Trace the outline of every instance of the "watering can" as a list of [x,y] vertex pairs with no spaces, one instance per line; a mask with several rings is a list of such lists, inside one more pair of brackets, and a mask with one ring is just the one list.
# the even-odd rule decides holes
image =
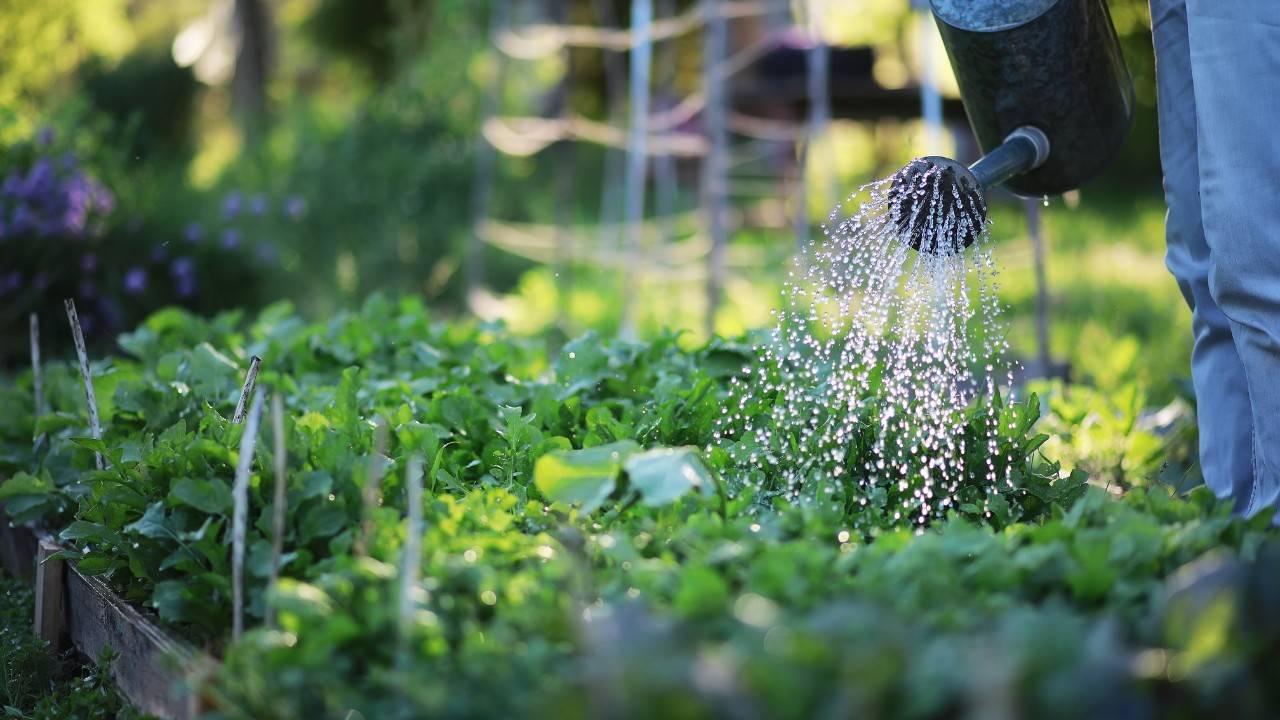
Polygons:
[[967,168],[949,157],[931,156],[914,160],[895,175],[894,186],[917,185],[922,173],[941,180],[945,191],[935,194],[905,193],[898,225],[910,246],[935,252],[955,251],[972,243],[980,233],[981,221],[946,243],[922,236],[919,227],[908,220],[919,215],[918,203],[942,202],[959,208],[985,223],[986,212],[985,191],[1000,184],[1025,197],[1058,194],[1075,188],[1103,169],[1122,144],[1131,122],[1134,91],[1105,0],[930,0],[931,8],[959,86],[966,113],[985,156]]

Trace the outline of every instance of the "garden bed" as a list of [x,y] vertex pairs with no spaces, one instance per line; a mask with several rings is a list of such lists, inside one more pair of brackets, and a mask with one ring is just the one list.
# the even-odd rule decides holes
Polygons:
[[120,598],[103,581],[83,575],[73,566],[56,559],[41,566],[40,560],[62,548],[54,541],[27,527],[10,523],[0,510],[0,543],[4,572],[37,585],[35,617],[36,634],[56,652],[68,641],[83,655],[96,663],[108,652],[113,658],[109,674],[120,692],[137,710],[159,718],[181,720],[199,717],[200,705],[194,689],[199,686],[197,673],[209,674],[214,661],[188,644],[176,639]]
[[[119,340],[125,355],[93,363],[103,422],[102,440],[87,439],[83,392],[75,366],[56,363],[45,368],[49,412],[33,418],[29,374],[0,389],[0,401],[18,410],[0,419],[0,494],[17,518],[59,529],[70,592],[98,605],[68,608],[98,628],[79,642],[100,649],[120,619],[137,626],[139,607],[156,619],[131,667],[155,667],[150,653],[166,654],[166,635],[218,657],[198,691],[222,717],[438,716],[671,714],[806,717],[821,713],[940,718],[999,707],[1016,716],[1065,717],[1164,712],[1257,714],[1273,707],[1280,632],[1273,608],[1280,548],[1264,517],[1244,523],[1202,489],[1180,499],[1163,487],[1137,488],[1118,498],[1066,474],[1037,452],[1035,401],[1003,404],[998,453],[1012,480],[986,507],[962,502],[949,517],[918,527],[894,525],[892,488],[864,492],[851,482],[801,500],[770,490],[768,477],[744,483],[715,434],[735,377],[754,361],[749,349],[726,340],[684,349],[674,335],[639,344],[582,337],[548,358],[541,345],[492,327],[435,323],[418,303],[374,299],[360,311],[311,325],[278,306],[247,323],[237,314],[206,320],[168,310]],[[262,357],[259,386],[281,397],[279,452],[273,412],[262,409],[260,433],[232,420],[250,357]],[[235,470],[247,467],[243,637],[234,638]],[[275,561],[277,466],[283,466],[282,552]],[[850,439],[851,467],[864,446]],[[30,438],[41,433],[48,444],[34,452]],[[248,459],[245,435],[259,439]]]

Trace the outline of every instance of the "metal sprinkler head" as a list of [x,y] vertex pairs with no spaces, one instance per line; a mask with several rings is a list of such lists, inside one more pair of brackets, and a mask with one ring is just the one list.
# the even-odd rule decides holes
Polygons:
[[894,174],[889,193],[890,210],[901,241],[917,251],[940,255],[956,254],[974,243],[982,233],[987,216],[987,208],[981,183],[971,170],[955,160],[940,156],[928,156],[915,159]]

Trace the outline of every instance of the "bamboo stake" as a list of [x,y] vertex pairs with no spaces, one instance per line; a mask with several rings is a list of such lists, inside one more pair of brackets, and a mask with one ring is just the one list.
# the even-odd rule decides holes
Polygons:
[[[287,449],[284,431],[283,405],[281,396],[278,392],[273,394],[271,403],[274,452],[275,486],[273,500],[273,523],[271,573],[268,586],[272,591],[278,583],[283,546],[286,497],[286,457]],[[275,614],[273,605],[269,602],[265,605],[264,623],[269,629],[275,625]]]
[[380,503],[381,494],[380,489],[385,470],[383,461],[388,441],[388,431],[387,424],[382,418],[378,418],[374,433],[374,446],[362,495],[362,529],[356,540],[356,553],[360,555],[367,554],[370,538],[374,530],[374,512]]
[[728,240],[726,222],[728,187],[727,171],[728,137],[725,123],[728,106],[727,83],[722,62],[728,52],[728,33],[726,21],[710,2],[706,6],[707,16],[703,82],[707,103],[704,117],[709,147],[702,169],[702,198],[707,214],[707,231],[711,241],[711,247],[707,259],[706,302],[704,324],[706,335],[714,334],[715,319],[721,300],[726,275],[725,258]]
[[[37,313],[30,313],[29,320],[30,351],[33,377],[34,411],[34,420],[38,421],[46,412],[45,402],[43,390],[42,368],[39,344],[39,326]],[[40,433],[34,439],[34,445],[38,448],[43,444],[44,434]]]
[[[64,299],[64,305],[71,328],[84,386],[89,417],[91,436],[94,440],[101,440],[101,430],[96,399],[94,392],[91,373],[82,329],[73,299]],[[104,468],[104,462],[101,453],[95,451],[95,466],[100,470]]]
[[422,456],[414,453],[408,460],[408,466],[404,470],[404,494],[408,503],[408,537],[404,538],[404,545],[401,549],[401,586],[399,590],[399,643],[396,660],[402,672],[407,670],[409,657],[408,640],[413,624],[413,615],[417,609],[417,599],[415,593],[419,576],[419,567],[422,563]]
[[249,479],[264,396],[260,390],[254,394],[240,442],[238,461],[233,489],[234,510],[233,517],[232,576],[233,588],[233,639],[237,640],[242,636],[244,627],[244,568],[248,506],[248,491]]
[[1029,237],[1033,248],[1034,270],[1036,280],[1035,331],[1037,342],[1038,359],[1042,376],[1047,378],[1053,376],[1052,357],[1050,345],[1050,331],[1048,314],[1049,296],[1046,266],[1046,251],[1042,220],[1041,206],[1037,200],[1028,198],[1023,200]]
[[[653,13],[652,0],[633,0],[631,7],[631,26],[637,40],[631,51],[630,84],[630,118],[625,187],[626,252],[630,266],[635,269],[642,263],[640,236],[644,210],[648,159],[647,152],[651,68],[652,62],[652,29]],[[638,290],[635,271],[623,272],[619,333],[623,338],[634,339],[637,333],[635,314],[636,295]]]
[[[482,131],[476,154],[475,177],[471,198],[472,226],[467,245],[464,272],[466,296],[465,300],[469,306],[477,301],[477,296],[485,282],[485,249],[478,233],[478,228],[489,211],[495,182],[496,164],[495,148],[484,136]],[[495,80],[486,88],[483,101],[483,117],[482,126],[500,113],[509,60],[505,54],[494,52],[497,67]],[[489,35],[492,39],[508,25],[508,2],[501,0],[491,8]]]
[[406,499],[408,506],[408,522],[407,535],[402,551],[401,583],[399,590],[399,623],[402,643],[407,641],[408,632],[412,622],[416,601],[413,590],[418,586],[419,569],[421,558],[421,542],[423,531],[423,459],[421,455],[415,454],[409,458],[406,470]]
[[[625,91],[625,70],[622,57],[614,53],[608,53],[603,58],[605,77],[605,100],[608,120],[603,125],[610,130],[610,140],[617,139],[622,142],[605,143],[598,228],[599,236],[599,246],[611,252],[618,246],[618,229],[614,227],[618,222],[621,214],[620,204],[622,181],[622,155],[614,150],[626,146],[625,133],[618,129],[622,121],[623,95]],[[592,7],[599,23],[611,29],[617,24],[612,0],[592,0]]]
[[249,400],[253,393],[259,371],[261,360],[258,356],[252,356],[246,375],[245,380],[233,415],[232,422],[236,424],[243,422],[246,408]]

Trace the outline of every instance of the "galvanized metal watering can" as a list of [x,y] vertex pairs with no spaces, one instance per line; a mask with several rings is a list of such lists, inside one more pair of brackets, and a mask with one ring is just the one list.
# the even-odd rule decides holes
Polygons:
[[[985,155],[968,168],[950,158],[931,156],[914,161],[895,175],[895,187],[919,183],[920,174],[935,174],[943,181],[943,212],[959,208],[985,221],[985,190],[1000,184],[1024,196],[1058,194],[1075,188],[1100,171],[1117,152],[1128,131],[1132,115],[1133,88],[1105,0],[929,0],[956,78],[968,118]],[[953,251],[972,243],[978,232],[961,233],[944,243],[922,235],[922,225],[908,220],[934,208],[915,208],[919,202],[937,202],[927,192],[924,197],[908,194],[898,224],[911,247],[939,252]]]

